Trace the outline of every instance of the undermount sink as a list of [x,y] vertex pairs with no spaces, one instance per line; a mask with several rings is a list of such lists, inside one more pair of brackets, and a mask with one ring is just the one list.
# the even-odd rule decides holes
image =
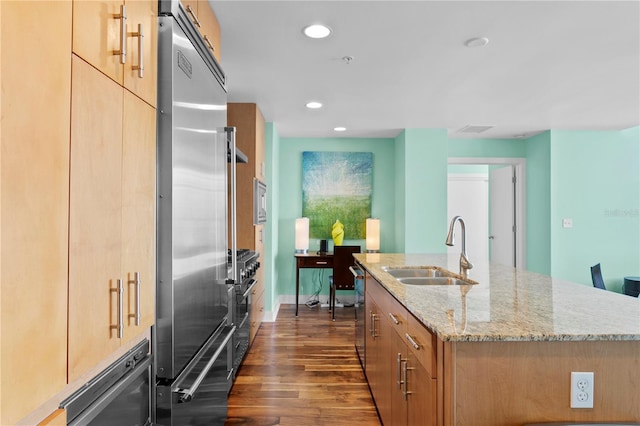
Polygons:
[[383,270],[391,275],[395,278],[403,278],[424,277],[422,278],[431,277],[445,277],[451,275],[447,272],[435,267],[422,267],[420,268],[383,268]]
[[397,280],[402,283],[408,285],[472,285],[476,283],[453,277],[449,277],[437,276],[435,277],[416,277],[398,278]]
[[418,267],[398,267],[394,268],[388,267],[381,268],[396,279],[400,283],[408,285],[469,285],[478,284],[474,281],[465,279],[448,271],[436,266],[422,266]]

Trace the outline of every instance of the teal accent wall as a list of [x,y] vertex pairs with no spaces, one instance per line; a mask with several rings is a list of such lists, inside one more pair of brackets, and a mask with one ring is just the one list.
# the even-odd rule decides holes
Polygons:
[[405,177],[407,174],[405,164],[406,151],[405,146],[405,136],[406,132],[402,131],[396,138],[394,143],[395,157],[395,174],[394,178],[395,188],[394,198],[395,206],[395,220],[393,224],[394,230],[393,245],[390,249],[391,252],[403,252],[405,245],[405,237],[406,197]]
[[268,260],[273,259],[277,259],[279,255],[278,239],[280,210],[278,201],[280,197],[280,174],[277,172],[280,168],[280,141],[277,129],[274,123],[269,122],[265,124],[265,159],[267,194],[267,210],[268,214],[265,226],[265,259],[260,259],[261,267],[265,268],[264,274],[265,280],[265,312],[272,312],[277,304],[277,291],[274,291],[274,283],[279,283],[279,270],[274,262]]
[[[295,284],[294,233],[295,219],[301,216],[302,204],[302,151],[316,151],[373,152],[373,179],[372,216],[381,219],[381,251],[388,252],[393,245],[395,212],[393,200],[389,199],[395,191],[394,148],[394,140],[381,138],[280,138],[278,177],[279,181],[279,196],[277,200],[279,208],[277,254],[274,260],[278,272],[276,292],[280,295],[295,295]],[[322,295],[328,294],[328,277],[330,270],[305,269],[300,271],[300,294],[305,295],[313,294],[318,285],[318,280],[322,280]],[[363,252],[365,249],[365,240],[344,240],[343,245],[361,245]],[[319,250],[319,240],[310,240],[310,252]],[[329,247],[332,248],[332,241],[329,239]],[[304,303],[306,299],[301,298],[299,302]],[[326,301],[325,296],[320,301]]]
[[526,214],[526,230],[527,270],[549,275],[551,271],[551,226],[550,185],[551,181],[550,162],[551,157],[550,146],[550,132],[547,131],[527,139],[526,146],[527,170],[526,191],[527,195]]
[[[601,262],[606,289],[620,291],[624,275],[640,275],[640,126],[623,131],[572,131],[552,130],[550,146],[551,162],[550,172],[551,182],[551,276],[592,286],[589,266]],[[562,218],[572,218],[573,228],[562,228]]]
[[[381,218],[381,252],[446,252],[442,238],[447,226],[446,207],[447,165],[449,157],[497,157],[526,158],[527,199],[526,206],[527,234],[527,266],[529,270],[591,286],[589,266],[601,262],[607,288],[619,292],[624,275],[640,275],[640,127],[619,131],[548,131],[526,139],[448,139],[444,129],[405,129],[395,139],[317,138],[279,138],[275,126],[267,123],[267,161],[268,207],[266,277],[266,309],[274,309],[279,295],[295,295],[294,222],[301,213],[301,157],[303,151],[364,151],[374,153],[374,187],[372,216]],[[317,280],[312,270],[301,271],[301,294],[312,294]],[[573,229],[562,228],[562,218],[573,218]],[[325,271],[322,295],[327,294],[328,275]],[[310,250],[318,250],[319,241],[311,241]],[[359,244],[364,248],[364,240],[343,242]]]
[[522,139],[450,139],[448,142],[448,157],[494,157],[523,158],[526,156],[526,140]]
[[403,145],[401,162],[404,170],[401,182],[404,189],[403,203],[399,208],[398,213],[403,215],[403,228],[399,231],[404,233],[404,246],[397,246],[398,251],[406,253],[446,253],[446,247],[445,243],[447,228],[447,178],[448,156],[448,137],[445,129],[404,129],[396,140]]

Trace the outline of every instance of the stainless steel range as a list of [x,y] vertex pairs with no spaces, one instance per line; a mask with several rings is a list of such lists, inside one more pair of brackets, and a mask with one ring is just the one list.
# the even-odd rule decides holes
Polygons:
[[[232,310],[233,325],[237,326],[234,338],[233,370],[235,375],[248,350],[250,333],[251,292],[253,288],[257,283],[255,277],[256,273],[260,266],[259,257],[259,253],[246,249],[238,249],[236,257],[237,268],[234,290],[235,295]],[[232,250],[229,250],[227,261],[229,270],[233,261]]]

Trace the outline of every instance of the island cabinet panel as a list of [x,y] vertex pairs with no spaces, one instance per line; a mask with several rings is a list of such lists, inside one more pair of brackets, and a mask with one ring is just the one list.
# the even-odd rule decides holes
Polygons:
[[427,426],[436,424],[437,416],[437,397],[435,337],[427,330],[394,298],[369,274],[365,272],[365,305],[368,315],[365,319],[366,323],[366,374],[383,424]]
[[[454,406],[449,408],[453,414],[452,425],[489,424],[497,426],[513,426],[545,420],[578,422],[597,421],[640,422],[640,406],[638,399],[640,376],[640,341],[563,341],[559,342],[455,342],[453,346],[455,365],[453,370],[451,391],[455,393]],[[591,410],[570,408],[570,378],[572,370],[594,372],[594,406]]]
[[1,344],[0,355],[0,425],[14,425],[66,385],[66,362],[68,231],[69,133],[71,81],[71,55],[70,51],[72,8],[70,2],[1,1],[0,6],[0,38],[2,42],[0,157],[0,234],[3,240],[0,255],[0,301]]

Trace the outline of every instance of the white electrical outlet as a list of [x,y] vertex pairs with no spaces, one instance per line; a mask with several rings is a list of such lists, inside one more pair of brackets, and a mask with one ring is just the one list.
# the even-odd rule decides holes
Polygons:
[[572,218],[565,218],[562,220],[562,224],[563,228],[572,228],[573,226]]
[[594,394],[594,372],[571,372],[571,408],[593,408]]

